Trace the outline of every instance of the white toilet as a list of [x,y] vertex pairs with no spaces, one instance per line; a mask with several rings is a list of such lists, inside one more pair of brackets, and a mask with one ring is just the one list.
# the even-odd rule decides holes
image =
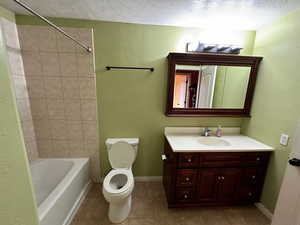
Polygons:
[[134,180],[131,168],[134,161],[136,157],[138,148],[139,140],[138,138],[110,138],[106,140],[106,144],[107,148],[109,161],[113,169],[108,173],[104,179],[103,184],[103,194],[105,198],[109,203],[109,210],[108,217],[112,223],[120,223],[125,220],[128,216],[130,212],[131,206],[131,196],[134,186]]

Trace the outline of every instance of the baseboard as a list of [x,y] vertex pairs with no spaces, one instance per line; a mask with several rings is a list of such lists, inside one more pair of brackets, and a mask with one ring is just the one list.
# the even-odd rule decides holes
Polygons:
[[261,213],[265,215],[268,219],[272,220],[273,214],[260,202],[258,202],[254,204],[259,210]]
[[73,206],[65,220],[63,224],[64,225],[70,225],[72,221],[80,207],[82,203],[86,197],[89,191],[92,186],[92,182],[90,180],[84,187],[80,194],[79,195]]
[[134,176],[135,181],[140,182],[161,182],[162,180],[162,176],[136,176],[135,178]]

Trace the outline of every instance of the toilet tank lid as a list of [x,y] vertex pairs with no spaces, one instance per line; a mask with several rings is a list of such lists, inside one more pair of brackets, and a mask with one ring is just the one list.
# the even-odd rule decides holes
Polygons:
[[129,144],[132,144],[130,145],[135,146],[139,144],[139,138],[108,138],[105,143],[107,146],[111,146],[111,145],[121,141],[126,142]]

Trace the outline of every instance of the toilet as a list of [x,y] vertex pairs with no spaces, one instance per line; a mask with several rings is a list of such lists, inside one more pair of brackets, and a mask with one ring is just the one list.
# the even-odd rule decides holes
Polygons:
[[109,204],[109,208],[108,217],[112,223],[120,223],[125,220],[128,216],[130,212],[131,208],[131,196],[134,186],[134,179],[132,171],[132,164],[134,163],[137,153],[138,148],[139,140],[138,138],[110,138],[106,140],[106,145],[108,153],[108,157],[112,170],[108,173],[104,179],[103,184],[103,189],[102,189],[104,197]]

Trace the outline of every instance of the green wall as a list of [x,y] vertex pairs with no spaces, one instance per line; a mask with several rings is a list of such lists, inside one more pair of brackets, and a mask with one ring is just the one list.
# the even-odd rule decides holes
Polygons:
[[216,77],[214,94],[213,103],[213,107],[220,108],[243,108],[249,79],[249,76],[251,68],[249,67],[240,67],[234,66],[236,67],[224,66],[218,66],[217,69]]
[[[105,22],[83,20],[61,19],[51,19],[60,26],[79,27],[94,27],[94,35],[96,58],[97,88],[99,113],[101,164],[103,176],[110,168],[107,158],[106,149],[104,143],[107,137],[140,137],[140,145],[137,159],[134,165],[134,175],[139,176],[158,176],[162,174],[162,166],[160,155],[163,149],[163,127],[168,126],[205,126],[209,125],[240,126],[242,119],[238,118],[169,118],[164,115],[167,91],[167,54],[172,51],[181,51],[185,50],[185,44],[189,37],[199,38],[207,31],[199,29],[174,27]],[[254,31],[237,31],[231,32],[245,44],[244,54],[252,54],[255,35]],[[125,71],[117,70],[107,71],[103,68],[108,65],[121,66],[152,66],[156,69],[153,73],[146,71]],[[43,25],[38,19],[28,16],[16,16],[17,24]]]
[[[7,55],[0,25],[0,110],[0,180],[0,224],[13,224],[38,225],[37,213],[31,184],[28,163],[26,155],[25,147],[16,106],[15,97],[11,85],[10,76],[10,72],[8,68]],[[2,8],[0,11],[0,19],[2,18]]]
[[281,146],[279,143],[280,133],[286,133],[292,136],[295,128],[296,121],[300,119],[300,100],[299,102],[300,90],[299,61],[300,57],[300,47],[299,43],[300,37],[300,12],[299,10],[282,18],[271,25],[262,28],[257,33],[254,55],[259,55],[264,57],[259,72],[252,110],[252,118],[243,122],[243,131],[245,134],[253,137],[275,147],[276,151],[271,160],[267,175],[261,202],[269,209],[273,211],[275,206],[278,194],[287,163],[291,145],[287,147]]

